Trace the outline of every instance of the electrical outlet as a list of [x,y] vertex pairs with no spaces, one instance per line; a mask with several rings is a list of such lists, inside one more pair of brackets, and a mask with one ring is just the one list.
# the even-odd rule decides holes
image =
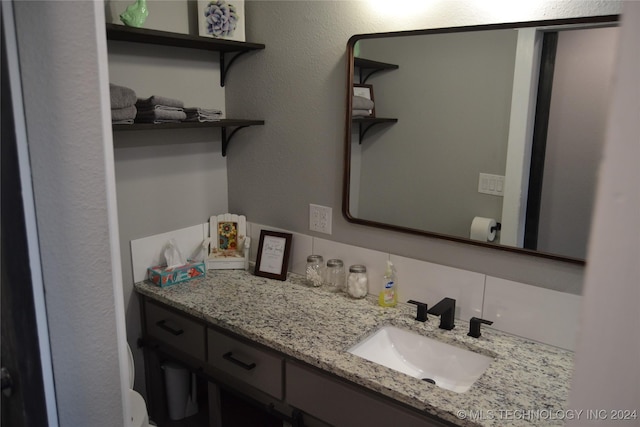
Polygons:
[[332,234],[332,208],[314,204],[310,204],[309,227],[311,231],[314,231],[327,234]]

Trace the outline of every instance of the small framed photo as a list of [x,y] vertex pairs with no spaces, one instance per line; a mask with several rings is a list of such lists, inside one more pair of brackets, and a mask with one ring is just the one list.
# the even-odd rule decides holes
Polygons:
[[[354,84],[353,89],[353,96],[356,97],[361,97],[371,101],[373,103],[374,101],[373,86],[369,84]],[[375,118],[375,105],[373,104],[372,108],[368,109],[362,109],[354,97],[354,101],[352,105],[354,117],[368,117]],[[368,111],[368,115],[366,115],[365,111]]]
[[255,267],[255,275],[285,281],[287,276],[289,256],[291,248],[292,234],[265,230],[261,230]]
[[245,23],[244,0],[197,0],[199,36],[215,38],[245,42]]

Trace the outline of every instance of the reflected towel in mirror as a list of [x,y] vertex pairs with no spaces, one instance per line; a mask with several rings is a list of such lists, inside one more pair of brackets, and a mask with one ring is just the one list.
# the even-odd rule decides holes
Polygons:
[[353,110],[370,110],[374,108],[374,102],[371,100],[364,97],[358,96],[353,96],[352,105]]

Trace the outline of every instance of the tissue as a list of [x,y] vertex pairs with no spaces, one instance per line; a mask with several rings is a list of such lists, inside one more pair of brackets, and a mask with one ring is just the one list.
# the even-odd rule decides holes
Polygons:
[[163,251],[166,261],[166,265],[155,266],[148,268],[148,277],[151,282],[161,287],[165,287],[189,280],[198,277],[206,276],[206,265],[202,260],[198,261],[190,261],[185,259],[178,247],[177,243],[174,239],[170,239],[166,244]]
[[166,261],[167,265],[167,269],[173,269],[187,264],[187,260],[185,259],[177,245],[177,242],[172,237],[167,243],[164,250],[164,254]]

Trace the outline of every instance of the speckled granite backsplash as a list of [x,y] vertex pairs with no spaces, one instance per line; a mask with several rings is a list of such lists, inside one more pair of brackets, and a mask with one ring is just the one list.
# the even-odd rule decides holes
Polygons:
[[[438,328],[439,320],[432,315],[426,324],[415,320],[416,309],[414,305],[400,304],[395,308],[381,308],[374,297],[355,301],[343,294],[334,294],[324,289],[305,286],[302,276],[290,274],[285,282],[258,277],[241,270],[209,270],[206,277],[163,289],[146,282],[134,285],[137,292],[269,347],[290,357],[307,363],[450,422],[463,426],[501,426],[562,425],[573,365],[574,353],[485,328],[479,340],[468,336],[468,323],[457,319],[455,330],[445,331]],[[350,354],[346,350],[379,327],[388,324],[399,326],[448,343],[493,357],[494,361],[480,378],[464,394],[449,391]]]

